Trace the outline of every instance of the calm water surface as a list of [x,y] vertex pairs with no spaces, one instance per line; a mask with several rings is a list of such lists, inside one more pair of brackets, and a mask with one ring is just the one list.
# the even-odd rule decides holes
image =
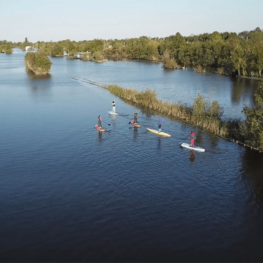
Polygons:
[[[185,140],[193,127],[163,117],[163,130],[171,134],[172,138],[161,138],[145,131],[147,127],[156,128],[157,117],[125,103],[107,91],[71,78],[78,76],[106,83],[113,83],[141,90],[146,87],[154,88],[160,98],[191,103],[198,93],[209,96],[210,88],[215,86],[216,98],[225,103],[226,111],[234,118],[239,118],[243,103],[251,105],[256,82],[249,80],[237,80],[222,76],[197,74],[190,70],[166,72],[157,64],[133,62],[110,62],[103,64],[54,58],[50,77],[39,78],[26,74],[23,62],[25,53],[16,49],[13,55],[0,54],[0,201],[0,261],[7,261],[262,261],[263,222],[263,155],[221,139],[198,129],[196,144],[206,148],[206,153],[193,152],[179,148],[179,143]],[[99,113],[107,130],[106,134],[100,134],[94,129]],[[138,111],[141,128],[128,127],[134,111]],[[112,100],[116,100],[116,110],[121,115],[113,117],[106,115]]]

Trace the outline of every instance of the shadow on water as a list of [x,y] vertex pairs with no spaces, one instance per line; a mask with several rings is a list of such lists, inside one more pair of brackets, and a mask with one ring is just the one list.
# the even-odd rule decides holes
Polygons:
[[195,145],[197,145],[198,146],[203,144],[204,142],[204,140],[202,134],[201,134],[197,132],[196,135]]
[[158,136],[158,140],[157,149],[159,151],[161,151],[161,144],[162,138]]
[[98,132],[98,141],[101,143],[103,140],[102,133],[100,132]]
[[243,166],[243,176],[249,179],[253,184],[254,189],[257,200],[262,206],[263,204],[263,154],[246,148],[241,159]]
[[138,128],[134,127],[133,136],[133,140],[137,140],[138,136]]
[[[208,136],[205,138],[209,140],[209,144],[212,148],[216,148],[219,142],[219,138],[218,136],[210,135],[212,136]],[[201,135],[202,139],[201,139],[203,142],[203,137]]]

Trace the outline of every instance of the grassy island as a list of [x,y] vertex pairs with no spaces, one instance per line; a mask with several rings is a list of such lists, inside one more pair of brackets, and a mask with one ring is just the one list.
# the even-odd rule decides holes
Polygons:
[[51,68],[52,63],[48,57],[46,55],[39,53],[28,52],[25,57],[25,63],[27,72],[32,72],[35,74],[44,74],[42,75],[48,74]]

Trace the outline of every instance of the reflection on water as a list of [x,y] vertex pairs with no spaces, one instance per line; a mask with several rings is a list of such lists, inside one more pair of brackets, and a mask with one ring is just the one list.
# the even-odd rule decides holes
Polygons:
[[134,127],[133,132],[133,140],[136,140],[138,137],[138,128]]
[[50,79],[52,75],[50,74],[46,74],[42,75],[40,74],[38,75],[31,72],[27,72],[27,75],[30,80],[35,80],[39,79],[41,80]]
[[193,150],[191,150],[190,153],[190,157],[189,158],[191,162],[194,162],[195,160],[195,155]]
[[101,132],[98,132],[98,141],[101,143],[103,139],[103,136]]
[[257,201],[263,204],[263,154],[256,151],[251,150],[247,148],[244,151],[241,159],[244,171],[243,173],[245,177],[250,179],[253,183],[255,190]]
[[253,95],[256,89],[261,82],[262,81],[256,80],[251,80],[244,78],[232,78],[232,87],[233,85],[231,99],[232,99],[232,103],[242,103],[243,106],[248,105],[250,106],[254,104],[254,97]]

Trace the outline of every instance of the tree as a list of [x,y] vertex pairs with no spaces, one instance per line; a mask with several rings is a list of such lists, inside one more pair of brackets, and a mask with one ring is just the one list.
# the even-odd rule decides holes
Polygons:
[[240,41],[241,40],[236,39],[234,40],[229,41],[230,53],[231,54],[230,58],[234,69],[238,71],[238,75],[240,76],[240,70],[243,69],[243,75],[246,75],[246,65],[245,52],[244,48],[242,48]]
[[240,131],[241,135],[243,135],[245,139],[248,144],[254,147],[258,147],[263,150],[263,83],[261,83],[257,89],[254,96],[255,100],[255,102],[254,107],[250,108],[246,107],[245,106],[242,112],[246,115],[246,120],[240,124]]
[[202,116],[205,112],[206,107],[206,103],[204,97],[202,95],[198,94],[198,96],[195,100],[193,104],[193,115],[198,119],[202,118]]
[[55,44],[51,47],[51,56],[55,56],[53,57],[59,56],[63,56],[63,46],[59,43]]

